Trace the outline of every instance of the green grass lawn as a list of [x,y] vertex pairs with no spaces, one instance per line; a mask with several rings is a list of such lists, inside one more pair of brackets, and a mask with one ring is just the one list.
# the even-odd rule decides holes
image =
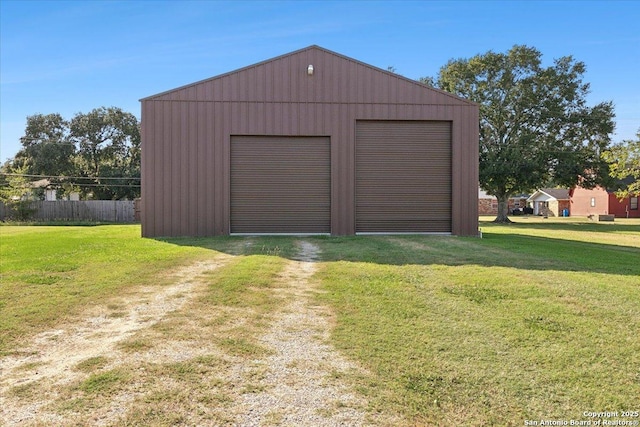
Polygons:
[[336,346],[370,370],[373,374],[354,379],[360,388],[377,410],[401,413],[414,423],[450,425],[523,425],[525,420],[558,419],[583,419],[582,412],[591,408],[606,411],[638,406],[640,391],[640,221],[620,221],[614,225],[557,220],[544,222],[532,217],[507,226],[482,223],[484,239],[425,236],[361,237],[321,240],[325,256],[332,262],[326,262],[320,274],[326,293],[320,298],[337,312],[337,324],[333,338]]
[[180,264],[208,254],[207,250],[198,247],[178,246],[160,241],[140,238],[140,227],[132,225],[106,225],[100,226],[0,226],[0,355],[12,350],[16,340],[52,326],[73,316],[86,306],[98,303],[135,285],[154,283],[163,284],[163,272]]
[[[614,223],[591,223],[576,218],[544,219],[515,217],[516,224],[502,226],[482,221],[483,239],[439,236],[371,236],[306,238],[322,248],[321,260],[316,277],[322,288],[317,301],[333,308],[335,325],[332,337],[333,345],[369,371],[347,379],[371,402],[371,410],[399,414],[411,425],[524,425],[524,420],[557,419],[583,419],[582,412],[637,410],[640,392],[640,220],[618,220]],[[263,286],[249,299],[242,300],[242,287],[256,283],[255,271],[267,271],[272,277],[283,264],[270,262],[270,258],[295,258],[295,237],[170,239],[164,240],[140,239],[138,226],[61,227],[4,227],[0,227],[0,351],[10,352],[15,343],[113,295],[139,284],[162,284],[169,269],[219,251],[239,255],[258,255],[227,267],[236,270],[231,281],[227,273],[211,275],[211,298],[236,306],[259,304],[267,308]]]

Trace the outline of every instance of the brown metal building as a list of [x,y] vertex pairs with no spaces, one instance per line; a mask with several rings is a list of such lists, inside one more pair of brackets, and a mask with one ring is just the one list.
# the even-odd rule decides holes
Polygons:
[[348,236],[355,233],[450,233],[456,235],[478,235],[478,106],[469,101],[316,46],[310,47],[196,83],[142,99],[142,236],[207,236],[240,233],[323,233]]

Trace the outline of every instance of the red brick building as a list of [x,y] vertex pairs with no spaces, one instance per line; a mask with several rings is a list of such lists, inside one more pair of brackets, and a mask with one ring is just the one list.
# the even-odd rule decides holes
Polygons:
[[601,187],[597,187],[593,189],[585,189],[580,187],[576,187],[569,191],[571,201],[570,210],[572,216],[611,215],[613,215],[618,218],[636,218],[640,217],[640,210],[638,207],[638,197],[629,197],[619,200],[613,191],[609,191]]

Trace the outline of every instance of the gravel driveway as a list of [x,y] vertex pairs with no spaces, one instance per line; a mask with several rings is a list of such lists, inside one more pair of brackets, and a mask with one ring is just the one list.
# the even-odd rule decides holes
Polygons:
[[[268,350],[265,356],[249,359],[231,356],[191,331],[203,331],[207,328],[219,334],[224,328],[215,329],[205,321],[209,316],[188,311],[190,300],[205,291],[207,285],[202,276],[230,263],[234,256],[221,254],[206,262],[200,262],[173,272],[174,284],[162,287],[142,287],[118,306],[116,316],[113,307],[96,307],[80,320],[40,334],[29,341],[29,345],[17,352],[0,360],[0,426],[53,425],[226,425],[249,426],[279,425],[294,426],[340,426],[389,425],[394,423],[366,412],[367,402],[351,390],[343,380],[344,374],[363,371],[343,357],[328,344],[331,313],[326,307],[314,305],[312,298],[317,289],[312,277],[317,267],[318,247],[301,239],[296,259],[289,260],[272,290],[286,302],[270,317],[271,321],[264,334],[258,338],[258,344]],[[78,397],[90,374],[79,367],[94,362],[100,364],[100,372],[123,372],[128,381],[123,386],[98,395],[99,399],[88,403]],[[196,382],[165,380],[165,370],[154,376],[153,371],[159,366],[193,366],[185,364],[212,355],[217,358],[217,368],[200,369]],[[123,342],[147,342],[166,321],[177,318],[183,319],[184,333],[163,341],[161,345],[133,352],[124,350]],[[147,411],[153,396],[175,392],[175,404],[165,397],[162,419]],[[234,325],[242,324],[241,311],[233,313]],[[170,410],[177,414],[173,419]]]

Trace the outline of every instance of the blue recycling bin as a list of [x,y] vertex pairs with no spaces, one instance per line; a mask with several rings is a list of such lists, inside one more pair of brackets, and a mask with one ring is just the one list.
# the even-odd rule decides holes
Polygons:
[[562,214],[563,217],[568,217],[569,215],[569,210],[567,209],[563,209]]

